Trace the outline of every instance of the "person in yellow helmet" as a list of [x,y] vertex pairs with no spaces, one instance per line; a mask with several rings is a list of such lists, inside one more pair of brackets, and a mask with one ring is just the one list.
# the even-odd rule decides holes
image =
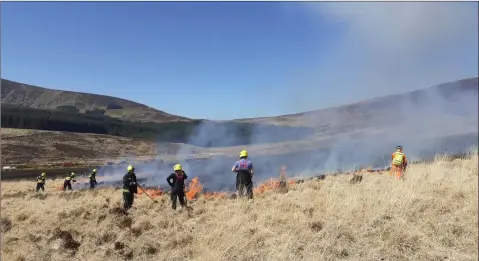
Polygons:
[[123,177],[123,206],[125,211],[128,211],[132,206],[134,202],[134,194],[138,194],[137,186],[138,186],[134,167],[130,164],[127,168],[127,172]]
[[401,179],[407,167],[408,163],[406,156],[403,152],[403,147],[401,146],[397,146],[396,148],[396,152],[392,153],[392,162],[391,166],[390,173],[391,176],[395,176],[399,179]]
[[95,185],[97,185],[96,176],[97,171],[98,170],[94,169],[93,168],[92,173],[89,174],[90,185],[90,189],[94,189]]
[[176,164],[173,169],[174,173],[170,174],[166,179],[168,183],[171,187],[171,193],[172,209],[176,211],[177,203],[178,198],[180,203],[181,208],[186,207],[185,192],[185,180],[187,179],[187,175],[186,174],[183,170],[181,164]]
[[73,172],[71,172],[70,175],[67,176],[64,181],[63,191],[70,190],[72,190],[72,187],[71,182],[76,182],[75,177],[75,173]]
[[251,201],[253,198],[253,174],[254,176],[253,164],[248,158],[248,153],[245,149],[240,152],[240,160],[236,162],[232,168],[232,172],[237,172],[237,180],[236,185],[237,183],[238,196],[243,198],[244,194],[245,188],[247,196]]
[[40,188],[43,191],[45,191],[44,187],[46,180],[46,173],[41,173],[41,175],[37,177],[37,181],[36,192],[39,192]]

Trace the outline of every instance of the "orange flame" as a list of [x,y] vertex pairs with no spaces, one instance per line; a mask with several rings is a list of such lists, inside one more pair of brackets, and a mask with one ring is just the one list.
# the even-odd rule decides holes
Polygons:
[[[267,191],[279,189],[281,181],[277,180],[271,178],[271,179],[268,180],[261,184],[253,190],[255,194],[259,194],[263,193]],[[292,180],[288,180],[287,183],[291,185],[294,185],[296,181]]]
[[255,194],[259,194],[272,190],[276,190],[280,188],[282,182],[287,183],[291,185],[295,184],[295,181],[291,179],[292,180],[288,180],[286,176],[286,166],[282,166],[280,169],[280,173],[279,180],[274,179],[272,178],[268,180],[261,184],[253,190]]
[[[203,194],[203,185],[199,181],[199,177],[193,177],[188,186],[187,190],[185,194],[188,200],[193,200],[201,195],[206,199],[226,199],[231,195],[227,192],[207,192]],[[275,190],[279,188],[282,181],[287,183],[291,185],[295,185],[296,181],[292,179],[287,179],[285,175],[285,167],[281,167],[281,171],[280,180],[271,178],[272,179],[267,180],[253,189],[255,194],[261,194],[267,191]],[[150,197],[154,199],[161,196],[166,193],[159,187],[154,189],[149,188],[144,190]],[[63,190],[63,183],[58,183],[54,186],[58,190]],[[137,196],[146,196],[142,190],[138,188],[138,192]],[[107,187],[98,187],[97,190],[107,189]]]
[[63,184],[60,184],[56,186],[56,188],[57,190],[62,191],[63,189]]
[[189,184],[188,189],[188,190],[186,193],[186,197],[188,200],[192,200],[199,196],[203,189],[203,185],[199,182],[198,177],[194,177]]

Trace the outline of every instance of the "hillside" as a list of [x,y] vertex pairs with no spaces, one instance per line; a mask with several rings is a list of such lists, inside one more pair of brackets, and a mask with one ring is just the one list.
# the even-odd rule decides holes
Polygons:
[[[330,133],[357,128],[363,128],[366,123],[369,127],[372,123],[381,125],[390,124],[388,112],[401,105],[401,115],[409,107],[423,109],[432,104],[439,106],[461,102],[465,96],[472,100],[477,97],[478,89],[478,77],[475,77],[442,84],[419,90],[400,94],[374,98],[352,104],[301,113],[271,117],[240,119],[224,121],[218,123],[238,122],[257,123],[283,125],[303,125],[314,126],[320,131]],[[1,98],[2,104],[18,105],[24,107],[33,108],[54,109],[60,106],[76,106],[81,112],[97,109],[105,109],[104,115],[129,121],[154,122],[187,121],[192,120],[185,117],[172,115],[144,105],[131,101],[108,96],[50,89],[39,87],[2,79]],[[477,99],[471,108],[477,108]],[[121,109],[109,109],[107,108],[121,106]]]
[[[109,162],[117,162],[121,159],[132,157],[139,160],[144,159],[154,159],[158,155],[162,155],[162,159],[166,159],[170,155],[176,155],[180,148],[186,148],[188,145],[172,143],[157,143],[153,141],[143,139],[94,134],[85,134],[65,132],[1,128],[2,148],[2,163],[5,165],[22,165],[33,166],[54,165],[58,163],[70,162],[91,165],[103,165]],[[195,146],[190,146],[192,151]],[[199,152],[201,150],[197,149],[195,151]]]
[[[233,121],[242,122],[271,123],[290,125],[305,125],[314,126],[320,130],[330,133],[337,133],[337,131],[350,130],[356,128],[363,128],[366,126],[397,124],[397,121],[392,121],[390,116],[392,112],[399,113],[401,117],[412,112],[423,111],[427,110],[428,113],[457,110],[453,113],[459,115],[463,113],[467,115],[477,111],[478,83],[478,77],[474,77],[446,83],[410,92],[387,96],[374,98],[347,105],[300,113],[280,116],[242,119],[238,119]],[[446,108],[452,105],[459,108]],[[461,104],[466,101],[470,104]]]
[[[197,120],[165,122],[159,123],[122,120],[103,115],[101,111],[90,111],[81,113],[70,107],[63,107],[59,109],[44,109],[24,107],[7,104],[1,104],[1,128],[31,129],[85,133],[104,134],[124,137],[143,138],[150,139],[155,141],[188,143],[193,145],[207,147],[221,147],[257,143],[265,143],[303,139],[314,134],[314,129],[302,126],[280,126],[272,124],[259,124],[244,122],[230,122],[222,123],[211,121]],[[226,139],[222,136],[216,136],[202,137],[206,134],[214,131],[220,131],[229,138]],[[269,134],[260,140],[256,139],[257,129]]]
[[[350,105],[301,114],[284,116],[290,123],[278,125],[278,118],[245,120],[221,122],[193,120],[188,122],[141,123],[107,120],[104,115],[82,115],[45,111],[40,113],[40,109],[25,108],[19,109],[2,107],[2,155],[4,164],[46,165],[68,161],[86,164],[102,164],[136,158],[147,161],[157,158],[182,160],[186,157],[212,159],[204,162],[189,163],[209,166],[201,170],[201,175],[212,178],[230,167],[239,150],[247,146],[257,165],[259,175],[266,179],[272,170],[284,164],[294,171],[325,171],[351,168],[368,164],[379,167],[386,164],[385,158],[398,143],[404,146],[407,153],[413,160],[439,152],[458,153],[477,143],[478,125],[478,78],[471,78],[399,95],[378,98]],[[23,132],[21,129],[7,129],[6,127],[41,128],[57,132],[29,132],[23,135],[6,137],[5,133]],[[159,171],[158,165],[144,166],[153,172]],[[96,134],[84,134],[79,132],[92,132]],[[113,134],[119,137],[97,134]],[[297,125],[310,125],[303,128]],[[150,137],[142,139],[132,137]]]
[[[1,226],[2,258],[9,261],[110,260],[163,260],[168,261],[191,260],[206,261],[227,260],[238,261],[243,260],[258,261],[375,260],[453,260],[470,261],[477,260],[478,234],[478,186],[477,153],[469,158],[447,161],[440,157],[432,164],[412,164],[403,183],[385,174],[365,174],[361,183],[352,186],[348,181],[351,175],[328,176],[325,180],[312,180],[292,185],[286,194],[276,193],[267,187],[263,193],[259,190],[253,203],[229,199],[201,197],[188,202],[190,209],[172,212],[168,195],[154,195],[158,204],[143,195],[138,195],[129,215],[125,216],[119,209],[121,205],[121,191],[117,189],[103,189],[92,192],[86,191],[61,192],[56,189],[62,180],[47,180],[46,192],[39,194],[33,192],[34,182],[2,182]],[[235,183],[232,175],[229,182]]]
[[32,108],[51,109],[55,109],[59,106],[75,106],[82,112],[95,109],[105,109],[105,115],[125,120],[130,120],[148,122],[166,122],[182,120],[183,121],[189,121],[189,118],[174,115],[131,101],[109,96],[76,92],[49,89],[30,85],[3,79],[1,79],[1,100],[2,104],[9,104]]

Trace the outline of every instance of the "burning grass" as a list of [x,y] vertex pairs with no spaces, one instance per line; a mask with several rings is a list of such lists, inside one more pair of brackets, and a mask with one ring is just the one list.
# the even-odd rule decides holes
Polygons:
[[439,158],[432,164],[415,164],[410,166],[406,180],[399,181],[382,173],[375,175],[364,175],[362,182],[352,185],[348,175],[309,180],[299,184],[287,182],[288,192],[274,193],[285,182],[271,180],[256,188],[257,194],[253,203],[242,200],[231,200],[227,193],[204,193],[198,180],[192,179],[188,191],[191,199],[188,203],[193,209],[172,211],[169,197],[157,189],[146,190],[158,203],[141,194],[136,197],[133,208],[127,216],[121,209],[121,189],[106,189],[90,191],[57,192],[54,181],[47,182],[47,192],[38,197],[33,191],[34,182],[2,182],[2,260],[178,260],[424,260],[477,260],[478,235],[477,231],[478,159],[475,153],[470,158],[447,161]]

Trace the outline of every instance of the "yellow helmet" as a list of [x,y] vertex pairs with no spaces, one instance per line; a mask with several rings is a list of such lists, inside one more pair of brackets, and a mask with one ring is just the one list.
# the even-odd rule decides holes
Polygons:
[[73,172],[71,172],[71,176],[73,176],[74,178],[75,174],[74,172]]
[[182,168],[181,164],[176,164],[174,167],[174,171],[181,171],[182,169]]
[[94,169],[93,168],[93,172],[96,172],[98,170]]
[[128,171],[131,171],[135,168],[131,165],[129,165],[127,168]]
[[240,153],[240,158],[243,157],[248,157],[248,152],[246,150],[242,150]]
[[46,176],[46,173],[41,173],[41,176],[44,177]]

